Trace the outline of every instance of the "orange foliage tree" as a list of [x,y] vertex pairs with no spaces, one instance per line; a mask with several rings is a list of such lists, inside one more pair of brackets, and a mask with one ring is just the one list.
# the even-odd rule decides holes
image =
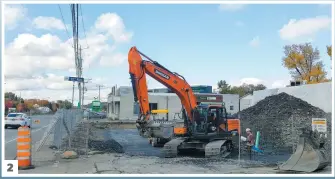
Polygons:
[[41,106],[46,106],[46,108],[49,104],[49,101],[47,100],[40,100],[38,104]]
[[25,100],[24,103],[29,110],[31,110],[31,108],[32,110],[34,103],[35,105],[34,100],[28,99],[30,100]]
[[332,58],[332,45],[328,46],[327,47],[327,53],[329,56],[331,60]]
[[306,80],[308,84],[327,82],[330,80],[326,78],[327,73],[324,68],[324,64],[320,60],[319,49],[315,48],[309,43],[304,43],[306,44],[302,44],[296,45],[298,44],[288,45],[284,46],[284,56],[282,60],[285,67],[290,70],[291,77],[295,80]]

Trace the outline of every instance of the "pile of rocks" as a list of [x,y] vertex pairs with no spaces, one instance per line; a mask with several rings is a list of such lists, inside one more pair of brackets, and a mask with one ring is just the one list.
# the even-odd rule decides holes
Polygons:
[[265,152],[273,153],[290,152],[290,153],[294,151],[302,128],[311,128],[312,118],[327,118],[329,139],[327,146],[331,152],[330,144],[331,145],[330,137],[331,135],[331,114],[327,114],[322,110],[300,99],[284,93],[280,93],[280,94],[267,97],[254,105],[240,112],[239,116],[241,120],[241,125],[242,129],[251,128],[256,136],[256,131],[260,131],[261,135],[261,139],[260,143],[261,147],[265,148]]

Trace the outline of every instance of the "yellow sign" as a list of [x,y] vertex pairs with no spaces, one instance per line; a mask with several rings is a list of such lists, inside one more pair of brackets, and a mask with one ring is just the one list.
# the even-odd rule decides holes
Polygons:
[[159,110],[151,110],[151,113],[157,113],[155,114],[162,113],[168,113],[168,110],[166,109],[161,109]]
[[311,123],[316,125],[318,124],[325,125],[326,125],[326,121],[314,121]]
[[34,120],[35,125],[36,124],[40,124],[40,120]]
[[327,132],[327,122],[325,118],[312,118],[312,130],[315,131],[315,130],[319,132]]

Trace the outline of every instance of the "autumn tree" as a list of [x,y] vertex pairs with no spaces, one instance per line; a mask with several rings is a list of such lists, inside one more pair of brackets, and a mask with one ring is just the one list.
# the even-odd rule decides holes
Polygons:
[[329,56],[331,60],[332,58],[332,45],[328,46],[327,47],[327,53]]
[[29,110],[33,109],[34,103],[35,105],[34,100],[25,100],[24,103]]
[[49,105],[49,101],[47,100],[40,100],[38,104],[41,106],[43,106],[47,107]]
[[299,81],[305,80],[309,84],[325,82],[330,81],[326,78],[327,73],[324,68],[324,64],[319,60],[320,58],[319,50],[311,45],[311,43],[307,43],[303,44],[296,45],[298,44],[288,45],[284,46],[284,56],[282,60],[283,64],[286,68],[290,70],[290,73],[293,79]]

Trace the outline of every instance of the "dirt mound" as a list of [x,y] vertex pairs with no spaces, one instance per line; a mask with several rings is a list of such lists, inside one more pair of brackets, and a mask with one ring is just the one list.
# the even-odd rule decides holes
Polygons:
[[[318,107],[313,106],[305,101],[285,93],[280,93],[280,94],[267,97],[254,105],[240,112],[239,115],[241,120],[242,130],[248,127],[253,130],[255,136],[257,131],[261,132],[260,145],[266,153],[274,154],[277,153],[292,153],[295,149],[301,129],[306,127],[311,128],[312,118],[327,118],[329,135],[331,132],[331,115],[326,113]],[[330,147],[328,151],[332,151]],[[328,144],[331,144],[330,140]]]
[[280,116],[280,118],[289,118],[293,115],[308,116],[322,116],[326,114],[324,111],[317,107],[313,106],[305,101],[285,93],[279,93],[281,94],[266,97],[266,98],[260,101],[253,106],[246,109],[240,112],[241,117],[245,120],[252,120],[256,117],[262,116],[271,117],[276,117]]

